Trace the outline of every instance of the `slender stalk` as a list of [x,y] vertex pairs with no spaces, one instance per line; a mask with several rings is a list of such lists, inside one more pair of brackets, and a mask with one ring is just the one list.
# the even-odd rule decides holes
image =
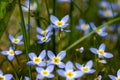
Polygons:
[[[21,4],[20,0],[18,0],[20,13],[21,17],[22,24],[22,28],[23,36],[24,44],[26,51],[25,49],[26,52],[26,56],[28,62],[29,60],[28,54],[29,52],[29,47],[28,40],[27,36],[28,38],[25,26],[24,18],[21,6]],[[29,66],[29,75],[31,80],[32,80],[31,68]]]
[[[55,55],[56,53],[56,40],[55,33],[55,29],[53,29],[53,51]],[[56,5],[56,0],[53,0],[53,15],[55,15],[55,11],[56,7],[55,9]]]
[[[94,30],[92,31],[83,37],[79,39],[64,50],[68,51],[69,50],[84,40],[93,34],[96,30]],[[107,22],[102,25],[101,25],[95,29],[99,29],[105,26],[106,25],[108,25],[117,21],[120,21],[120,17],[113,19]]]

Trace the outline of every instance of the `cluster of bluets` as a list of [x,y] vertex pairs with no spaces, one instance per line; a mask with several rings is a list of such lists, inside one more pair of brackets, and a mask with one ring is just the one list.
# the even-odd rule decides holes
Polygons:
[[[37,73],[36,79],[41,80],[45,78],[53,78],[56,76],[53,74],[55,70],[56,72],[57,73],[62,77],[66,78],[66,80],[74,80],[83,76],[86,74],[93,74],[96,70],[92,68],[93,66],[93,62],[94,61],[90,60],[85,64],[75,63],[75,67],[71,61],[67,61],[66,63],[62,62],[66,55],[66,51],[63,51],[59,52],[56,56],[52,51],[48,50],[42,50],[39,55],[38,57],[36,54],[37,53],[32,52],[28,55],[30,59],[31,60],[26,63],[29,66],[35,66],[35,68],[38,74]],[[45,30],[39,27],[36,28],[37,33],[38,32],[37,36],[36,36],[38,40],[38,44],[41,44],[49,42],[51,39],[52,34],[53,36],[53,28],[56,32],[56,34],[60,32],[72,32],[69,30],[65,30],[65,28],[69,25],[68,20],[69,22],[69,15],[64,16],[60,21],[56,16],[52,15],[51,14],[50,19],[51,23]],[[6,56],[7,56],[8,60],[11,61],[18,55],[22,54],[22,51],[20,50],[16,50],[16,46],[24,44],[23,40],[22,42],[23,36],[24,35],[19,35],[19,36],[15,38],[14,36],[10,34],[9,37],[9,41],[10,39],[11,47],[10,46],[9,50],[4,50],[0,53]],[[85,35],[90,32],[90,28],[92,28],[99,36],[103,37],[108,35],[109,34],[105,31],[107,27],[108,26],[105,26],[99,29],[95,26],[93,22],[89,23],[91,24],[84,23],[86,22],[82,19],[79,20],[79,25],[76,26],[76,29],[83,31]],[[116,6],[113,2],[112,4],[104,0],[105,1],[101,1],[100,6],[103,10],[100,10],[98,11],[100,15],[101,15],[105,18],[110,18],[116,16],[117,16],[117,12],[113,12],[111,8],[116,9],[117,5]],[[103,42],[99,47],[98,49],[96,48],[90,48],[90,50],[93,54],[98,55],[98,62],[105,64],[107,63],[105,59],[106,58],[112,58],[113,56],[113,54],[105,51],[106,46]],[[14,77],[13,76],[12,74],[4,74],[3,76],[3,73],[0,69],[0,80],[10,80]],[[111,80],[120,80],[120,68],[117,73],[117,77],[112,75],[108,75]],[[28,12],[29,6],[29,0],[26,0],[25,4],[26,5],[22,6],[23,11],[24,11]],[[35,10],[36,10],[37,5],[36,3],[32,3],[30,6],[30,10],[34,11]],[[69,2],[73,0],[57,0],[58,2],[62,2],[64,1]],[[102,78],[102,76],[100,75],[96,78],[99,80],[103,79]],[[83,47],[79,49],[81,53],[85,50],[84,49]],[[30,78],[28,77],[23,78],[26,80],[30,80]],[[58,68],[55,68],[56,67]]]

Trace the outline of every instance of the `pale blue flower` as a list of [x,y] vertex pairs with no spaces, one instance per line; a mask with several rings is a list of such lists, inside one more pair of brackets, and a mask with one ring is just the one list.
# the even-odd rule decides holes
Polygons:
[[83,75],[82,71],[77,70],[75,71],[74,72],[74,67],[71,61],[68,61],[65,66],[65,70],[61,69],[58,69],[57,72],[59,75],[65,78],[67,79],[65,80],[76,80],[74,79],[79,78],[83,76]]
[[26,76],[25,76],[24,80],[30,80],[30,78]]
[[53,25],[53,29],[54,27],[56,30],[60,29],[60,30],[65,32],[69,32],[69,30],[64,30],[64,28],[68,26],[69,15],[64,16],[60,21],[56,16],[51,15],[50,18],[51,21]]
[[52,29],[52,25],[49,25],[46,30],[44,30],[39,27],[36,28],[37,32],[42,36],[44,36],[49,35],[49,36],[53,34]]
[[2,70],[0,70],[0,80],[10,80],[14,77],[13,76],[12,74],[3,74]]
[[30,4],[30,11],[35,11],[37,8],[37,3],[36,2],[32,2],[29,0],[25,0],[24,4],[22,6],[22,10],[25,12],[29,12],[29,2]]
[[56,57],[52,51],[48,51],[48,54],[47,52],[49,59],[50,57],[49,63],[48,61],[48,65],[52,64],[56,65],[61,68],[65,68],[63,67],[65,66],[63,62],[60,61],[64,59],[66,55],[66,51],[62,51],[57,54],[57,55]]
[[27,64],[27,65],[34,66],[34,65],[41,66],[45,66],[46,64],[44,61],[45,56],[46,58],[46,51],[44,50],[42,51],[41,52],[38,57],[37,57],[35,53],[29,53],[29,57],[31,60],[32,61],[28,61]]
[[12,44],[16,44],[20,45],[24,43],[22,40],[23,39],[23,35],[20,35],[15,38],[16,37],[14,37],[10,34],[9,33],[9,38]]
[[44,36],[39,34],[37,34],[38,42],[40,44],[47,43],[52,39],[50,38],[51,34],[48,34]]
[[36,67],[36,71],[38,72],[37,77],[37,79],[43,80],[45,78],[53,78],[54,77],[54,73],[53,75],[52,73],[54,69],[54,65],[49,65],[49,67],[48,65],[46,69],[45,69],[41,67]]
[[76,63],[76,67],[81,71],[82,71],[83,74],[91,74],[95,72],[97,70],[93,69],[92,70],[93,62],[94,61],[90,60],[84,65],[82,65],[78,63]]
[[113,56],[114,55],[108,52],[105,52],[105,48],[106,46],[103,42],[99,47],[98,49],[94,48],[90,48],[90,51],[95,54],[97,54],[99,58],[112,58]]
[[76,26],[76,29],[83,31],[84,31],[84,35],[85,34],[89,33],[90,29],[90,27],[88,23],[87,25],[83,19],[82,19],[80,20],[79,21],[79,25]]
[[109,35],[107,34],[109,33],[105,32],[106,28],[106,26],[103,27],[99,29],[96,29],[96,25],[95,27],[94,23],[91,22],[90,25],[91,26],[94,31],[95,29],[95,31],[99,36],[103,37]]
[[9,50],[5,50],[1,52],[2,54],[7,56],[8,57],[8,61],[9,59],[10,61],[14,59],[15,55],[19,55],[23,52],[19,50],[14,50],[14,48],[12,47],[10,47]]
[[111,80],[120,80],[120,68],[117,72],[117,77],[113,75],[108,75]]

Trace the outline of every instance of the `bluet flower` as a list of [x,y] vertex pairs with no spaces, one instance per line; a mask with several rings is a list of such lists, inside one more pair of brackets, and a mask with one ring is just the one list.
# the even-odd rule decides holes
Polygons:
[[35,11],[37,8],[37,3],[36,2],[32,2],[29,0],[25,0],[25,1],[22,6],[22,10],[26,12],[29,12],[29,3],[30,5],[30,11]]
[[66,51],[61,51],[61,52],[57,54],[57,55],[56,57],[52,51],[48,51],[48,54],[47,52],[49,59],[50,57],[49,63],[48,61],[48,65],[52,64],[56,65],[61,68],[65,68],[63,67],[65,66],[63,62],[60,61],[63,60],[66,55]]
[[36,28],[37,32],[41,35],[44,36],[48,35],[52,35],[53,34],[52,30],[52,26],[50,25],[49,25],[46,30],[44,30],[39,27]]
[[113,75],[108,75],[111,80],[120,80],[120,68],[117,72],[117,77]]
[[23,40],[23,35],[20,35],[15,38],[16,37],[14,37],[10,34],[9,33],[9,38],[12,44],[16,44],[20,45],[23,44],[23,43],[22,38]]
[[61,69],[58,69],[57,72],[59,75],[66,78],[66,80],[76,80],[74,79],[79,78],[83,76],[83,75],[82,71],[77,70],[75,71],[74,72],[74,67],[71,61],[68,61],[65,66],[65,70]]
[[96,25],[95,27],[94,23],[91,22],[90,25],[91,26],[94,31],[95,29],[95,31],[99,36],[103,37],[109,34],[106,32],[105,33],[106,27],[105,25],[104,27],[100,29],[96,29]]
[[25,76],[24,80],[30,80],[30,78],[26,76]]
[[2,54],[7,56],[8,57],[8,61],[9,59],[10,61],[14,59],[15,55],[19,55],[23,52],[19,50],[17,50],[15,51],[13,47],[10,47],[9,50],[5,50],[1,52]]
[[82,71],[83,74],[91,74],[95,72],[97,70],[93,69],[92,70],[93,62],[94,61],[90,60],[84,65],[82,65],[78,63],[76,63],[76,67],[81,71]]
[[68,17],[68,15],[64,16],[61,20],[57,20],[59,19],[55,16],[51,15],[50,18],[51,21],[53,25],[53,28],[57,29],[61,29],[59,30],[69,32],[68,30],[64,30],[64,28],[68,26],[69,15]]
[[87,34],[89,32],[90,28],[89,24],[86,24],[84,20],[82,19],[80,20],[79,21],[79,25],[76,26],[76,29],[84,31],[84,34]]
[[93,80],[102,80],[102,76],[100,74],[98,77]]
[[105,52],[105,48],[106,46],[103,42],[99,47],[98,49],[94,48],[90,48],[90,51],[95,54],[97,54],[99,58],[112,58],[113,56],[114,55],[108,52]]
[[98,11],[100,15],[101,15],[106,18],[112,18],[116,16],[117,16],[118,13],[117,12],[113,12],[112,9],[108,9],[106,10],[100,10]]
[[40,44],[46,43],[50,41],[51,40],[50,36],[52,35],[50,34],[48,34],[44,36],[39,34],[38,33],[37,37],[39,41],[37,42]]
[[42,51],[41,52],[38,57],[37,57],[35,53],[29,53],[29,57],[31,60],[32,61],[28,61],[27,64],[27,65],[34,66],[34,65],[41,66],[45,66],[47,64],[42,60],[44,59],[46,55],[46,51],[44,50]]
[[84,47],[81,47],[78,49],[75,50],[78,51],[81,53],[83,53],[84,49]]
[[10,80],[14,77],[13,76],[12,74],[3,74],[2,70],[0,70],[0,80]]
[[54,65],[49,65],[49,67],[48,65],[46,69],[45,69],[41,67],[36,67],[36,71],[38,72],[37,77],[37,79],[43,80],[45,78],[53,78],[54,77],[54,73],[53,75],[52,73],[54,69]]

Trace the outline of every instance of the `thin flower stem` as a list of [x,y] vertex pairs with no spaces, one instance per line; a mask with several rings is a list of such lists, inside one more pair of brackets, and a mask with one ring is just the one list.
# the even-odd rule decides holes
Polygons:
[[[53,29],[53,53],[56,54],[56,40],[55,33],[55,29]],[[56,0],[53,0],[53,15],[55,15],[56,2]]]
[[[94,30],[92,31],[83,37],[79,39],[64,50],[68,51],[69,50],[84,40],[93,34],[96,30]],[[106,25],[108,25],[117,21],[120,21],[120,17],[113,19],[107,22],[102,25],[99,26],[95,29],[99,29],[105,26]]]
[[[24,44],[26,51],[25,49],[26,52],[26,56],[28,62],[29,60],[28,54],[29,52],[29,47],[28,40],[27,36],[28,38],[25,26],[24,18],[21,6],[21,2],[20,1],[22,0],[18,0],[20,13],[21,17],[22,25],[21,29],[22,27],[23,36]],[[32,80],[31,68],[29,66],[29,75],[31,80]]]

